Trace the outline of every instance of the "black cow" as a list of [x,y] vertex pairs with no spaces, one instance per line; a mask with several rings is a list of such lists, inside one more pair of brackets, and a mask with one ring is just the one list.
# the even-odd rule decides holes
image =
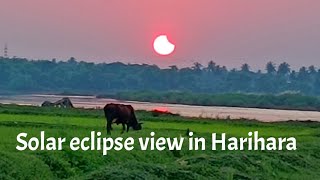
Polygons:
[[111,124],[114,122],[118,124],[122,124],[123,127],[122,132],[122,134],[125,130],[125,125],[127,125],[127,132],[128,132],[130,127],[131,127],[135,130],[140,130],[142,129],[141,124],[143,123],[138,123],[138,122],[135,115],[133,107],[130,105],[119,104],[115,104],[111,103],[112,104],[108,104],[104,107],[104,111],[107,122],[107,123],[106,127],[108,135],[112,133],[110,132],[112,129]]

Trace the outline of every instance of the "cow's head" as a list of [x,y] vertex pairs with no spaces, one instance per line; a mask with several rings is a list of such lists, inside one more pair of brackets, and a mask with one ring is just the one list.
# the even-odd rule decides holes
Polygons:
[[133,129],[136,130],[141,130],[142,128],[142,126],[140,126],[144,123],[137,123],[134,127],[133,125]]

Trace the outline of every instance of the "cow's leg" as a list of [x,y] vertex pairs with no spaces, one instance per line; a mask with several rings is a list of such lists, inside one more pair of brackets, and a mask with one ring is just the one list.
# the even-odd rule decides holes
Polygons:
[[123,134],[125,130],[125,123],[122,123],[123,128],[122,129],[121,134]]
[[111,134],[111,128],[112,130],[111,123],[113,122],[107,121],[107,128],[106,126],[107,130],[107,134],[111,135],[109,134]]
[[[106,126],[105,126],[107,130],[108,128],[108,121],[106,121]],[[113,130],[112,126],[110,124],[110,130]]]
[[130,126],[127,124],[127,133],[129,130]]

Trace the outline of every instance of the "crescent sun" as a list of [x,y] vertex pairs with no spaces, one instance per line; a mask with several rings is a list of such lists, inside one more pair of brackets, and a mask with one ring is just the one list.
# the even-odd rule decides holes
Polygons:
[[159,35],[154,41],[153,46],[155,51],[160,55],[167,55],[171,54],[174,50],[175,49],[175,45],[171,43],[168,39],[166,35]]

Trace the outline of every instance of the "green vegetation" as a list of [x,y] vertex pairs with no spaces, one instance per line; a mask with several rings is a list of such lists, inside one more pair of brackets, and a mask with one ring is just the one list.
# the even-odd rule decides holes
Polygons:
[[77,62],[75,58],[71,58],[67,61],[58,61],[54,59],[52,61],[44,60],[37,61],[18,58],[4,58],[0,57],[0,93],[61,93],[84,94],[100,94],[113,93],[123,91],[139,91],[143,90],[164,92],[169,91],[192,92],[197,93],[259,93],[276,94],[291,91],[314,96],[320,95],[320,71],[313,66],[307,67],[301,67],[298,72],[290,69],[290,65],[285,62],[276,67],[271,61],[266,66],[266,71],[259,71],[255,72],[251,70],[248,64],[244,64],[240,70],[234,69],[228,70],[227,67],[220,66],[211,61],[204,66],[196,62],[193,67],[179,68],[175,66],[165,69],[161,69],[155,65],[124,64],[119,62],[107,64],[105,63],[96,64],[87,62]]
[[141,111],[137,112],[138,119],[144,122],[143,130],[120,134],[121,127],[115,125],[111,136],[134,137],[148,137],[151,131],[155,131],[157,136],[172,137],[184,136],[188,128],[195,132],[195,136],[201,136],[210,139],[212,132],[220,133],[225,132],[229,136],[245,136],[247,132],[257,130],[263,136],[286,137],[293,136],[297,138],[297,151],[276,151],[272,152],[264,151],[211,151],[211,145],[207,144],[207,151],[190,151],[185,148],[181,151],[147,151],[143,152],[136,146],[134,150],[129,152],[123,151],[110,151],[107,156],[102,156],[101,152],[95,151],[73,151],[66,147],[61,151],[28,151],[18,152],[15,148],[17,144],[16,137],[20,132],[25,132],[32,136],[39,137],[40,131],[46,131],[46,135],[57,137],[63,136],[70,140],[74,136],[82,137],[90,135],[90,131],[102,131],[104,136],[107,136],[104,128],[105,124],[102,110],[65,109],[45,108],[24,106],[0,105],[0,179],[185,179],[320,179],[320,157],[319,153],[320,145],[320,123],[307,123],[295,122],[269,123],[241,120],[236,121],[228,120],[219,120],[188,118],[173,116],[164,116],[154,117],[148,112]]
[[111,95],[100,95],[96,97],[104,97],[117,99],[122,100],[140,101],[153,102],[168,103],[181,104],[193,105],[212,106],[218,106],[241,107],[263,108],[282,109],[305,110],[309,110],[320,111],[320,97],[312,97],[294,93],[288,93],[276,95],[266,94],[257,95],[259,94],[205,94],[181,92],[156,92],[140,91],[138,92],[121,92]]

